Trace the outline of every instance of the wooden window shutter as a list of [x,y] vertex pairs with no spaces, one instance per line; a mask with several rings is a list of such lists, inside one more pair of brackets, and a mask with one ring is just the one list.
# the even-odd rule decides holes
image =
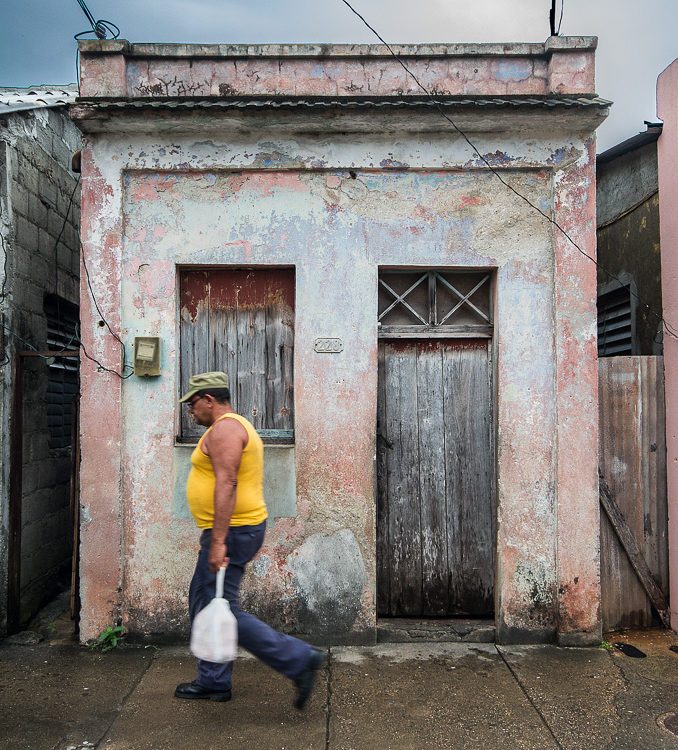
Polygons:
[[[185,270],[180,275],[180,302],[181,392],[187,390],[190,376],[195,373],[218,370],[226,372],[229,380],[233,408],[249,420],[265,439],[289,441],[293,438],[294,413],[293,370],[294,338],[294,300],[295,278],[293,269],[221,269]],[[194,441],[204,430],[193,423],[186,409],[181,410],[181,439]]]

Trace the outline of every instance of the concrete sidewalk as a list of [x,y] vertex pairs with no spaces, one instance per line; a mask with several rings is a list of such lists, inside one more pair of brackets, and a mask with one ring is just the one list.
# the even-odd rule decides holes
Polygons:
[[651,750],[678,746],[678,655],[668,648],[678,644],[677,635],[660,630],[614,636],[614,640],[632,643],[648,655],[644,658],[631,658],[616,650],[454,643],[385,644],[372,647],[333,647],[306,710],[301,714],[292,707],[294,692],[291,683],[250,657],[236,661],[233,698],[229,703],[178,700],[172,694],[176,684],[194,678],[194,661],[185,648],[124,647],[103,655],[53,637],[36,644],[26,635],[0,643],[0,747],[15,750],[61,750],[89,748],[112,750],[173,750],[222,748],[267,750],[326,749],[523,748],[531,750],[558,748]]

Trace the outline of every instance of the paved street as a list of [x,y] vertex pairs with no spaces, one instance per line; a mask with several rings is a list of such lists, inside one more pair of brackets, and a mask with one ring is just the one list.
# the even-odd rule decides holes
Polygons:
[[26,633],[0,643],[0,747],[15,750],[69,750],[89,748],[112,750],[178,750],[192,747],[332,750],[454,748],[649,750],[678,746],[678,684],[678,654],[668,648],[678,644],[677,635],[659,630],[610,636],[613,640],[631,643],[647,654],[646,658],[632,658],[616,650],[454,643],[406,643],[328,649],[328,660],[305,712],[292,708],[293,687],[287,680],[248,656],[238,660],[235,670],[233,698],[229,703],[177,700],[172,695],[176,683],[193,679],[193,660],[184,648],[123,647],[103,655],[75,645],[67,638],[47,635],[40,643]]

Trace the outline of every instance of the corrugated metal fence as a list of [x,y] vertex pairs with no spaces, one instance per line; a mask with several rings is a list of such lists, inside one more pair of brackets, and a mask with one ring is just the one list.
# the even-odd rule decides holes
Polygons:
[[[600,472],[636,541],[653,577],[664,595],[668,597],[668,556],[664,384],[663,358],[659,356],[619,356],[599,359],[599,399],[600,421],[599,458]],[[601,509],[601,568],[602,620],[604,630],[631,627],[645,627],[657,621],[648,597],[629,561],[607,516]]]

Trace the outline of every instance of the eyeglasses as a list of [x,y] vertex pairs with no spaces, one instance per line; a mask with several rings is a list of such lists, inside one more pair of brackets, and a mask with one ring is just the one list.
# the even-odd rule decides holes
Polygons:
[[205,395],[199,395],[192,399],[188,402],[188,406],[189,412],[193,410],[196,403],[201,399],[205,398]]

